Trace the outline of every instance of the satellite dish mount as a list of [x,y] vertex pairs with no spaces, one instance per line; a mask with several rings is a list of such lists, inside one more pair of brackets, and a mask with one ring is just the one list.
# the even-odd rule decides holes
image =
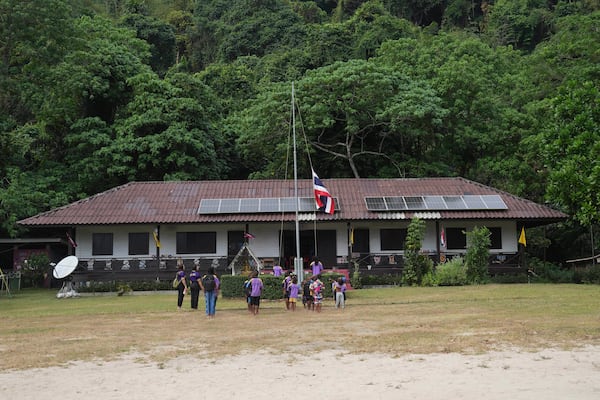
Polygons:
[[71,275],[76,268],[78,264],[78,260],[76,256],[67,256],[60,261],[54,266],[53,271],[53,277],[63,282],[61,288],[57,294],[57,298],[63,298],[78,297],[79,293],[75,289],[72,282],[72,277]]

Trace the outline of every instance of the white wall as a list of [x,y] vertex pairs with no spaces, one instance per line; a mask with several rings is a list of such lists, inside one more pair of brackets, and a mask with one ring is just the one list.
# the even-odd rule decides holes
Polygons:
[[[84,226],[76,228],[76,240],[78,244],[75,255],[81,258],[93,258],[98,260],[120,258],[128,258],[128,233],[135,232],[149,232],[149,253],[146,258],[151,258],[157,253],[152,235],[155,225],[118,225],[116,226]],[[227,257],[227,231],[245,231],[245,224],[210,225],[206,224],[189,225],[160,225],[161,256],[171,256],[176,257],[176,232],[217,232],[217,243],[216,254],[186,254],[184,258],[207,257]],[[258,258],[277,258],[279,253],[279,234],[281,227],[281,223],[250,223],[249,230],[256,238],[250,240],[252,250]],[[456,221],[450,220],[440,222],[440,227],[448,228],[453,227],[466,228],[467,232],[477,226],[500,227],[502,231],[502,249],[493,249],[490,253],[514,253],[518,251],[516,221]],[[380,229],[406,229],[411,221],[381,221],[365,222],[353,224],[355,229],[370,228],[370,252],[376,254],[397,254],[401,251],[382,251],[380,245]],[[92,256],[92,233],[113,233],[113,255],[107,256]],[[321,229],[336,230],[336,252],[338,256],[348,256],[348,235],[346,223],[336,223],[319,226]],[[426,234],[423,245],[423,250],[435,253],[437,249],[437,239],[436,222],[426,220]],[[312,223],[302,223],[301,230],[312,229]],[[290,230],[295,230],[294,224],[286,224],[283,229]],[[144,255],[138,255],[134,258],[144,259]],[[452,250],[446,253],[460,253]]]

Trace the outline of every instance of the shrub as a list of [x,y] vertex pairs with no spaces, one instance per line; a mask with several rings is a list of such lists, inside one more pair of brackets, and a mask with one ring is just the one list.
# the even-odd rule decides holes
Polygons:
[[437,266],[435,273],[436,280],[439,286],[461,286],[468,283],[466,269],[463,258],[459,257],[455,257],[450,260]]
[[471,231],[467,233],[467,249],[465,257],[466,274],[467,278],[470,283],[484,283],[489,281],[489,273],[488,269],[489,265],[489,248],[491,243],[490,238],[490,231],[485,227],[476,227]]
[[433,266],[433,262],[425,255],[421,253],[422,242],[425,234],[425,222],[417,218],[413,218],[409,225],[405,243],[404,264],[402,279],[403,283],[410,285],[420,285],[424,276],[432,270]]
[[[248,278],[245,276],[239,275],[233,276],[228,275],[221,277],[221,292],[224,297],[244,297],[243,284]],[[261,296],[262,299],[270,300],[283,299],[282,284],[284,277],[275,277],[271,275],[260,275],[264,285],[263,292]],[[331,297],[332,295],[331,281],[344,275],[337,273],[327,273],[321,275],[321,280],[324,284],[324,288],[323,297]]]
[[499,284],[509,284],[522,283],[526,283],[530,282],[530,281],[525,273],[518,274],[499,274],[491,277],[490,280],[491,282]]
[[583,283],[600,284],[600,265],[594,265],[581,272],[581,282]]
[[363,283],[362,281],[361,274],[359,269],[359,265],[360,264],[356,263],[355,264],[354,270],[351,277],[351,285],[354,289],[358,289],[362,288]]
[[[384,274],[382,275],[366,275],[362,276],[361,281],[362,286],[372,285],[401,285],[402,282],[402,278],[401,274]],[[352,283],[353,288],[355,288],[353,281]]]
[[50,262],[48,256],[42,253],[38,253],[30,255],[22,269],[22,278],[24,286],[38,287],[42,285],[46,274],[50,273]]
[[558,265],[548,262],[544,262],[536,258],[531,258],[529,261],[529,267],[534,271],[537,276],[536,279],[538,282],[559,283],[571,283],[575,282],[575,276],[574,271],[560,268]]

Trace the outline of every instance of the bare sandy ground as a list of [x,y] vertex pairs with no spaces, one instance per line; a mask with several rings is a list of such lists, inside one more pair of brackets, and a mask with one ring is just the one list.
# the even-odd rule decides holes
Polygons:
[[302,398],[337,399],[484,399],[489,400],[550,399],[600,399],[600,346],[589,346],[569,351],[553,349],[531,352],[516,350],[474,355],[448,354],[412,355],[393,358],[380,354],[365,354],[357,355],[333,350],[311,354],[298,354],[286,353],[279,355],[262,352],[212,359],[185,356],[161,363],[140,354],[130,355],[111,362],[73,362],[66,366],[0,373],[0,399],[13,400],[125,399],[130,400],[169,399],[245,399],[249,400]]

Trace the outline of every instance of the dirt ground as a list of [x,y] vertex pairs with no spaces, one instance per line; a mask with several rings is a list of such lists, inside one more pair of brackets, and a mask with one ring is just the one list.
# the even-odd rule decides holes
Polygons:
[[583,348],[568,351],[551,349],[533,352],[515,350],[474,355],[448,354],[406,355],[395,357],[375,353],[355,355],[333,350],[320,351],[308,354],[253,352],[214,359],[201,357],[183,356],[163,362],[152,361],[152,356],[141,354],[129,354],[113,361],[73,362],[67,366],[4,372],[0,374],[0,398],[25,400],[112,399],[144,400],[151,399],[269,399],[308,396],[324,399],[483,399],[491,400],[546,399],[600,399],[600,346],[587,346]]

